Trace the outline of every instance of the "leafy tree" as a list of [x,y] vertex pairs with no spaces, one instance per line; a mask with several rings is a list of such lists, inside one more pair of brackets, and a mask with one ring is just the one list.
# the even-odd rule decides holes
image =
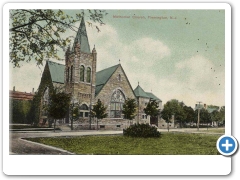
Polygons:
[[124,114],[124,118],[129,120],[133,120],[135,118],[137,106],[136,101],[137,100],[128,98],[127,99],[123,105],[123,108],[122,113]]
[[28,117],[31,112],[30,110],[32,105],[32,101],[30,100],[24,100],[10,99],[10,109],[9,113],[10,117],[10,123],[31,123],[29,118]]
[[168,132],[169,130],[169,125],[172,115],[174,115],[174,117],[179,123],[180,121],[180,126],[182,122],[182,121],[186,119],[186,114],[185,114],[183,109],[184,105],[184,103],[182,102],[177,101],[179,100],[174,99],[169,101],[164,105],[164,107],[161,113],[162,118],[166,121],[167,124],[168,122]]
[[225,106],[222,106],[220,109],[220,120],[223,125],[225,125]]
[[221,115],[219,111],[216,110],[212,112],[211,115],[212,121],[217,122],[217,126],[218,124],[221,120]]
[[188,123],[195,121],[194,120],[194,118],[195,114],[193,109],[191,108],[193,107],[188,106],[184,106],[183,109],[185,116],[185,122]]
[[100,100],[99,98],[97,102],[95,105],[94,104],[91,112],[91,116],[96,117],[97,119],[97,131],[98,129],[98,120],[101,119],[106,118],[107,116],[107,112],[106,114],[107,107],[104,106],[104,105]]
[[[9,30],[10,34],[10,62],[13,63],[14,67],[20,67],[20,62],[23,61],[29,62],[33,59],[35,60],[37,65],[42,65],[44,58],[54,58],[60,60],[60,58],[57,54],[58,47],[59,48],[65,51],[65,47],[70,43],[69,37],[63,38],[62,34],[66,32],[67,29],[71,29],[72,31],[76,31],[78,27],[73,26],[76,22],[81,20],[81,18],[84,14],[84,12],[77,14],[75,18],[67,14],[62,10],[40,9],[14,9],[10,11],[10,26]],[[103,24],[103,17],[108,14],[103,10],[88,10],[88,16],[91,21],[98,23]],[[95,26],[98,31],[100,31],[98,27],[99,26]]]
[[187,114],[186,114],[184,110],[185,104],[182,102],[178,102],[177,108],[175,112],[175,118],[177,121],[178,122],[179,122],[181,128],[182,128],[182,124],[185,120],[186,121]]
[[48,113],[49,117],[53,119],[54,123],[54,132],[55,130],[56,124],[56,120],[64,118],[68,110],[70,104],[70,100],[71,96],[68,94],[64,92],[58,92],[58,89],[56,88],[54,89],[53,90],[51,94],[50,92],[50,97],[48,107]]
[[208,124],[210,120],[211,122],[211,118],[210,114],[206,109],[202,108],[200,111],[200,122],[205,123],[207,123],[207,130],[208,128]]
[[159,115],[159,111],[158,107],[159,107],[157,102],[154,100],[150,100],[147,105],[145,109],[144,107],[144,111],[147,116],[153,117],[157,117]]

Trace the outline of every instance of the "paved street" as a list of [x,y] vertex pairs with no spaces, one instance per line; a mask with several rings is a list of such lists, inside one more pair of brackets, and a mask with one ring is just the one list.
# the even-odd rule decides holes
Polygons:
[[[93,135],[97,135],[118,134],[122,134],[122,131],[106,131],[86,130],[84,131],[72,131],[64,132],[60,131],[54,132],[46,132],[37,131],[39,132],[34,131],[24,132],[11,132],[10,130],[10,154],[32,154],[38,154],[59,155],[69,155],[73,153],[66,151],[62,149],[57,148],[33,142],[27,141],[21,138],[43,137],[55,137],[60,136],[64,137],[69,136],[76,136]],[[192,133],[203,133],[214,134],[218,134],[220,135],[222,133],[208,133],[207,131],[201,132],[207,128],[200,129],[200,132],[195,129],[185,128],[181,128],[183,129],[170,129],[170,132]],[[167,132],[167,129],[159,129],[160,132]]]

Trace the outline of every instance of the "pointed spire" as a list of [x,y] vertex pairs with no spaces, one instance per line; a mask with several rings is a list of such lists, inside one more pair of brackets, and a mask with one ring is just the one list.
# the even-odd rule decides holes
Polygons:
[[139,80],[138,82],[138,87],[139,85]]
[[119,60],[119,64],[122,64],[120,62],[120,58]]
[[84,17],[82,16],[81,22],[76,36],[74,41],[73,48],[73,52],[75,49],[76,43],[79,43],[80,45],[80,52],[89,53],[90,53],[90,48],[89,44],[88,39],[86,28],[84,20]]

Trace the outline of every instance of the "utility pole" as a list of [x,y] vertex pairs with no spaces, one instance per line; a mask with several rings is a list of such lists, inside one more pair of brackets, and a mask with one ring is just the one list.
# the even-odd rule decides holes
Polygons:
[[200,103],[203,103],[201,101],[197,102],[199,103],[198,108],[198,116],[197,129],[199,132],[199,128],[200,118]]

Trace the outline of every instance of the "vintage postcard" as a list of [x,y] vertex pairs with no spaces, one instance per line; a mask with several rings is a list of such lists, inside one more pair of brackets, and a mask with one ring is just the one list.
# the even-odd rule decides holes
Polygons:
[[[28,162],[34,158],[34,162],[52,159],[46,167],[54,164],[57,168],[47,168],[40,174],[69,175],[197,175],[227,175],[231,170],[231,158],[225,158],[237,150],[237,141],[225,135],[231,135],[231,9],[228,4],[146,4],[142,3],[94,4],[83,3],[75,4],[52,4],[46,9],[44,4],[14,4],[4,5],[4,24],[6,24],[4,42],[10,46],[4,47],[4,57],[9,59],[7,66],[9,75],[7,94],[9,121],[5,122],[6,127],[5,132],[9,138],[5,152],[6,175],[39,174],[39,164],[34,165],[33,171],[19,170],[14,167],[10,169],[8,161],[18,160]],[[65,171],[66,167],[59,161],[69,163],[82,162]],[[170,169],[161,163],[176,160]],[[183,162],[195,164],[185,169],[179,164]],[[196,161],[206,162],[199,172]],[[143,171],[144,164],[152,163],[156,165]],[[124,164],[124,170],[118,170]]]

